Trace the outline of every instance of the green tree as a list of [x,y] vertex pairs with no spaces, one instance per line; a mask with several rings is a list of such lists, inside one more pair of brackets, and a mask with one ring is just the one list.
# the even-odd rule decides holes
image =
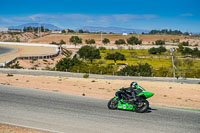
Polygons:
[[186,42],[184,41],[180,43],[182,46],[189,46],[189,42],[188,41]]
[[89,44],[95,44],[96,43],[94,39],[88,39],[84,41],[86,42],[84,43]]
[[16,42],[20,42],[20,40],[18,36],[16,38]]
[[142,42],[142,40],[140,40],[136,37],[132,36],[131,37],[127,39],[127,43],[132,45],[134,44],[138,45],[136,44],[141,44]]
[[74,33],[74,30],[68,29],[68,33]]
[[53,41],[49,44],[56,44],[57,46],[57,43]]
[[69,42],[75,44],[76,45],[77,44],[81,44],[82,42],[82,38],[80,38],[77,36],[72,36],[69,40]]
[[182,53],[184,49],[183,45],[181,43],[180,45],[179,43],[178,48],[177,50]]
[[82,33],[83,33],[85,32],[81,29],[77,32]]
[[104,38],[102,41],[103,44],[107,44],[111,42],[110,41],[108,38]]
[[126,44],[125,40],[123,39],[118,39],[120,40],[116,40],[115,43],[115,44],[119,45],[122,44]]
[[101,58],[99,49],[96,49],[96,47],[86,45],[86,46],[81,47],[77,53],[79,54],[80,58],[81,58],[85,59],[90,60],[91,64],[92,63],[94,59],[100,59]]
[[161,54],[162,52],[166,52],[167,50],[165,47],[161,46],[158,48],[154,48],[154,47],[149,49],[149,51],[148,49],[149,54]]
[[119,75],[127,76],[125,75],[134,76],[151,76],[152,74],[152,70],[150,65],[146,63],[144,65],[140,64],[137,66],[130,65],[132,66],[127,66],[119,71],[119,72],[116,73]]
[[66,33],[66,31],[64,30],[60,31],[63,33]]
[[82,65],[80,64],[84,63],[76,58],[71,59],[69,58],[64,58],[60,60],[56,65],[56,70],[61,71],[65,71],[71,68],[76,65]]
[[99,50],[102,51],[106,50],[106,47],[101,46],[100,48],[99,46]]
[[165,41],[163,40],[158,40],[154,42],[156,43],[154,44],[159,45],[165,45]]
[[63,40],[60,40],[60,44],[59,42],[60,45],[65,44],[67,43]]
[[107,60],[114,60],[116,66],[117,59],[118,60],[126,60],[125,55],[122,54],[118,52],[114,52],[116,53],[106,54],[108,55],[104,58]]

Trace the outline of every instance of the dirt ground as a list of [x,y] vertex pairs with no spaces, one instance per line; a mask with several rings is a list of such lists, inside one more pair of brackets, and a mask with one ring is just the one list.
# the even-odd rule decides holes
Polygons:
[[[59,43],[61,39],[62,40],[64,40],[67,44],[71,44],[69,42],[70,37],[73,36],[78,36],[82,38],[83,39],[82,41],[84,45],[86,39],[94,39],[96,42],[96,44],[101,44],[101,35],[99,34],[52,34],[43,37],[34,39],[31,39],[27,42],[36,43],[50,43],[54,41],[55,42]],[[157,40],[164,40],[172,45],[175,45],[171,42],[173,42],[173,40],[178,39],[181,41],[179,42],[185,41],[189,41],[190,45],[199,45],[200,47],[200,38],[196,37],[197,38],[192,38],[188,36],[180,35],[133,35],[143,40],[143,44],[151,44]],[[127,39],[132,35],[126,36],[124,36],[120,34],[103,34],[102,38],[107,38],[110,40],[110,44],[107,45],[113,45],[115,42],[115,40],[122,39]]]
[[25,128],[14,126],[4,124],[0,124],[0,133],[46,133],[48,132],[40,131],[32,129]]
[[[81,78],[73,78],[59,77],[41,76],[15,75],[0,74],[0,83],[2,84],[18,86],[26,87],[31,88],[40,89],[70,94],[79,95],[83,95],[93,97],[109,99],[114,96],[116,90],[122,87],[128,87],[131,81],[132,80],[113,80],[103,79]],[[151,105],[163,106],[174,107],[189,108],[200,109],[200,84],[186,84],[167,82],[160,82],[140,81],[137,83],[150,92],[154,92],[156,94],[151,98],[149,100]]]

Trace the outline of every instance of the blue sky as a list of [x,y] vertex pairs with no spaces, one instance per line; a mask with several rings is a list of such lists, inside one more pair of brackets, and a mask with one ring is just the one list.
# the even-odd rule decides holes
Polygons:
[[165,29],[163,28],[171,29],[175,29],[183,31],[194,32],[200,32],[200,0],[0,0],[0,26],[9,26],[18,25],[26,23],[33,22],[50,23],[58,26],[62,28],[69,28],[73,29],[80,28],[84,26],[95,26],[110,27],[108,26],[122,27],[138,29]]

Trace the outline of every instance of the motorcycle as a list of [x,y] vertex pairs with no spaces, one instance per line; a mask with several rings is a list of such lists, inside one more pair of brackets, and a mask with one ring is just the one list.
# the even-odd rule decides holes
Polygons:
[[109,109],[114,110],[114,109],[127,110],[134,111],[138,113],[143,113],[147,111],[149,107],[149,102],[145,99],[147,99],[153,96],[155,94],[151,92],[146,92],[142,87],[138,87],[140,88],[136,90],[136,98],[138,101],[137,105],[135,102],[136,101],[131,100],[130,95],[126,94],[128,93],[123,93],[121,94],[123,101],[124,102],[122,102],[118,100],[118,96],[113,97],[115,98],[110,99],[107,105]]

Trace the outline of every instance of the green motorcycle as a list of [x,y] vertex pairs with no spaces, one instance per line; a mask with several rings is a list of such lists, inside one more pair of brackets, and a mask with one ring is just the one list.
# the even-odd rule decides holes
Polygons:
[[139,87],[136,91],[136,98],[138,99],[138,103],[136,105],[134,101],[130,99],[130,98],[126,93],[122,93],[121,95],[123,100],[123,102],[119,101],[117,96],[116,96],[113,98],[109,100],[108,105],[107,103],[108,108],[113,110],[116,109],[127,110],[134,111],[139,113],[143,113],[147,111],[149,107],[149,102],[145,99],[147,99],[153,96],[155,94],[151,92],[147,92],[141,87]]

